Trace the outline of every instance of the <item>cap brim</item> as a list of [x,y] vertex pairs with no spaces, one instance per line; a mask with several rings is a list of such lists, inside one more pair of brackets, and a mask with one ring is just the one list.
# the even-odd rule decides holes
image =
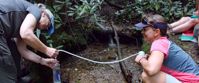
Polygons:
[[55,30],[54,25],[54,18],[51,18],[50,23],[51,21],[51,24],[49,28],[48,29],[48,35],[52,35],[53,34]]
[[50,23],[50,26],[48,28],[48,35],[52,35],[53,34],[55,30],[54,25],[54,17],[52,13],[49,9],[47,9],[45,10],[49,17],[51,25]]
[[145,24],[144,24],[141,22],[134,25],[139,29],[140,30],[141,30],[145,27],[149,25]]

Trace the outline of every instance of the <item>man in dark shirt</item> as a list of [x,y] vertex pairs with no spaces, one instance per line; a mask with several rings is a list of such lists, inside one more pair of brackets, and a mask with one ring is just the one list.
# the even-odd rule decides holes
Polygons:
[[[54,17],[50,11],[43,5],[42,4],[34,5],[24,0],[0,0],[0,83],[15,83],[17,78],[17,72],[14,60],[11,53],[12,48],[8,48],[8,40],[14,39],[17,46],[17,48],[22,57],[31,61],[53,68],[56,63],[58,62],[55,58],[58,54],[57,50],[54,48],[48,47],[44,44],[35,36],[34,31],[37,28],[43,30],[43,29],[47,29],[49,34],[51,35],[54,31]],[[39,56],[33,52],[27,49],[27,46],[29,46],[53,58],[43,58]]]

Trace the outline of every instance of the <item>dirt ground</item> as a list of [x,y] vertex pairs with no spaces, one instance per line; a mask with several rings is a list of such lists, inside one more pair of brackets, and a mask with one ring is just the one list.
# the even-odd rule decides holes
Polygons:
[[[61,76],[63,83],[126,83],[124,76],[122,74],[119,64],[115,64],[107,65],[96,64],[74,57],[68,56],[70,57],[65,58],[65,60],[62,60],[61,67]],[[86,49],[80,53],[77,54],[94,60],[101,61],[109,61],[114,60],[116,59],[117,49],[115,48],[109,48],[108,45],[99,43],[94,43],[87,46],[87,49]],[[178,36],[180,35],[176,35],[174,36],[170,36],[171,40],[172,40],[182,47],[182,48],[192,56],[197,63],[199,62],[199,55],[197,51],[199,49],[195,48],[198,46],[194,46],[194,43],[190,42],[183,42],[179,41]],[[132,76],[132,83],[141,83],[139,79],[140,78],[140,74],[142,70],[139,65],[138,65],[134,62],[134,58],[136,57],[134,57],[125,61],[124,62],[126,66],[124,67],[129,70]],[[139,51],[141,49],[135,45],[131,44],[121,44],[121,49],[123,58],[124,57],[126,57],[130,55]]]
[[[113,64],[107,65],[95,64],[87,61],[81,60],[83,59],[78,59],[74,57],[70,57],[66,60],[68,61],[63,61],[61,68],[62,74],[62,79],[64,82],[75,83],[125,83],[125,80],[122,74],[119,64]],[[100,61],[108,61],[115,60],[116,58],[116,48],[110,48],[106,45],[100,43],[96,43],[88,46],[87,49],[80,53],[79,55],[95,60]],[[128,69],[132,72],[133,78],[134,83],[137,81],[138,81],[138,76],[141,70],[137,64],[136,65],[133,59],[135,58],[131,58],[131,59],[125,61],[126,67]],[[136,53],[137,50],[138,52],[138,47],[134,45],[121,45],[122,53],[123,56],[126,57],[134,53]]]

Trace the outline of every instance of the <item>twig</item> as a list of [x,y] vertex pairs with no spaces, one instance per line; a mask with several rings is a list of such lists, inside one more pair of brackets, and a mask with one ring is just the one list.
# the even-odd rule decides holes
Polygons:
[[[119,38],[116,30],[113,26],[113,22],[111,21],[108,23],[110,24],[112,29],[113,29],[115,35],[114,38],[116,40],[117,48],[117,53],[118,51],[117,55],[118,53],[118,58],[121,59],[122,57],[122,55],[120,47]],[[128,77],[129,77],[129,73],[131,73],[126,69],[127,67],[124,62],[120,62],[119,64],[124,77],[125,77],[125,80],[129,83],[131,83],[131,79],[130,81]]]
[[114,3],[109,2],[109,0],[104,0],[109,6],[114,7],[118,9],[124,9],[124,7],[120,5],[112,4]]

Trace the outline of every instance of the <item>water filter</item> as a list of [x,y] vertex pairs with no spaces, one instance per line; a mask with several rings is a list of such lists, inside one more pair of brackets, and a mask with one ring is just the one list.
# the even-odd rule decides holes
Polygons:
[[61,83],[61,77],[60,64],[56,64],[56,65],[53,69],[53,83]]
[[143,51],[139,51],[138,54],[138,56],[142,56],[146,57],[145,52]]

